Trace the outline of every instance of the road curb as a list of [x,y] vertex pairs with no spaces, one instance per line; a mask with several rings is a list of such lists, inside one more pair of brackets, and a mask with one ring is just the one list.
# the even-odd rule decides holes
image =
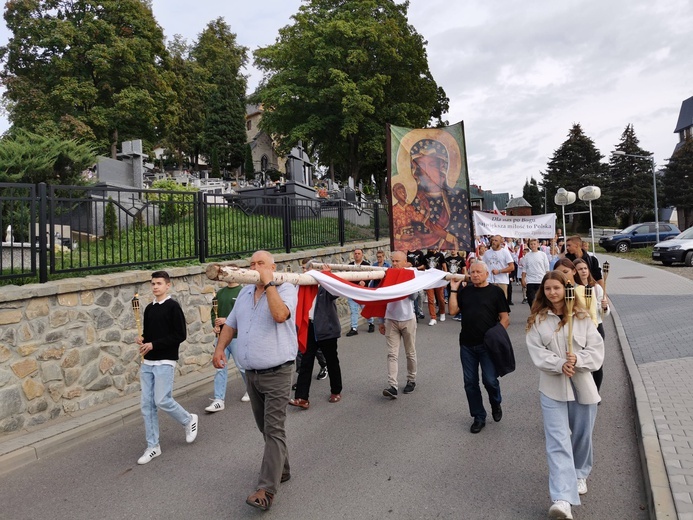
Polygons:
[[631,384],[638,420],[636,425],[638,436],[641,462],[643,466],[643,475],[645,479],[649,513],[651,518],[659,520],[678,518],[672,491],[663,457],[654,419],[646,389],[638,367],[635,362],[627,336],[619,315],[611,301],[611,312]]

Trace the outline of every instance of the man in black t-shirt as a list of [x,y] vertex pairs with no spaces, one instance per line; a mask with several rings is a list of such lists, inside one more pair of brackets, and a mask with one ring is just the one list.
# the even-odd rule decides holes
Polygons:
[[[440,321],[445,321],[446,315],[446,305],[443,287],[432,289],[427,289],[426,292],[430,317],[429,326],[436,325],[436,303]],[[428,250],[425,258],[426,268],[431,269],[435,268],[440,270],[447,271],[444,254],[434,247]]]
[[460,335],[460,354],[463,371],[465,391],[471,414],[474,420],[470,429],[471,433],[479,433],[485,425],[486,415],[479,383],[479,366],[481,366],[482,379],[489,396],[494,421],[499,422],[502,417],[500,385],[495,367],[489,353],[483,343],[486,332],[500,322],[507,329],[509,325],[509,307],[502,289],[488,282],[488,266],[483,262],[479,261],[471,264],[469,271],[472,284],[460,290],[460,281],[451,281],[450,303],[450,313],[456,313],[462,309],[462,329]]
[[[425,256],[422,250],[409,250],[407,253],[407,262],[414,268],[420,270],[425,270]],[[419,292],[414,300],[414,308],[417,321],[424,318],[424,315],[421,307],[422,295],[422,291]]]

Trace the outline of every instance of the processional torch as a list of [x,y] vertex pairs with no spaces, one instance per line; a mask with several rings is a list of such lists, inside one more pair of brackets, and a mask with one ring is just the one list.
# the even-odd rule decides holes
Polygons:
[[593,294],[593,288],[590,286],[585,286],[584,295],[587,309],[591,314],[591,309]]
[[[140,302],[138,298],[138,293],[136,293],[131,301],[132,308],[135,319],[138,336],[141,337],[143,333],[142,329],[140,309]],[[141,355],[142,360],[144,355]]]
[[[603,277],[603,287],[604,293],[603,298],[606,299],[607,297],[607,292],[606,288],[607,278],[610,270],[610,266],[608,261],[605,261],[602,267]],[[600,301],[600,310],[603,316],[605,311],[604,310]]]
[[[213,319],[213,323],[212,324],[214,329],[216,329],[215,321],[218,316],[218,300],[216,296],[214,296],[212,300]],[[216,337],[218,338],[220,333],[219,332],[215,332]]]
[[568,353],[571,354],[573,353],[573,311],[575,300],[575,289],[572,284],[568,283],[565,288],[565,310],[567,315],[568,329]]

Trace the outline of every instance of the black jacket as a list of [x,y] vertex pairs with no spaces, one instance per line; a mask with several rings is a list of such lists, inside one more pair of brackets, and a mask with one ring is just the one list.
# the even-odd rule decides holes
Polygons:
[[314,314],[313,325],[316,341],[320,341],[337,338],[341,337],[341,325],[336,306],[335,301],[337,297],[326,291],[323,287],[319,287],[316,299]]
[[501,377],[515,370],[515,362],[514,353],[511,341],[505,327],[499,322],[485,333],[483,343],[490,355],[499,377]]

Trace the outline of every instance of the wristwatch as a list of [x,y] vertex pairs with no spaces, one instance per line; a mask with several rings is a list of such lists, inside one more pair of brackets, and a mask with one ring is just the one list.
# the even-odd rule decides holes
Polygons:
[[274,281],[271,281],[265,285],[264,286],[264,290],[265,290],[269,287],[275,286],[273,287],[275,287],[280,284],[278,284]]

